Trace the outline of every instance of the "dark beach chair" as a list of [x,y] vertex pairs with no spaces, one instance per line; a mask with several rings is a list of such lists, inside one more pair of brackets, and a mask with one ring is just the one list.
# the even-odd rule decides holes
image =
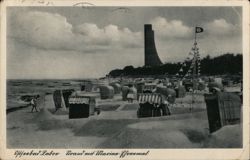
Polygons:
[[140,93],[142,94],[138,94],[138,99],[140,107],[139,108],[137,112],[137,114],[139,118],[144,117],[156,117],[161,116],[170,115],[170,112],[167,105],[163,103],[166,100],[164,96],[160,94],[156,93]]
[[240,123],[241,117],[242,116],[241,111],[241,101],[240,96],[234,93],[228,92],[219,92],[215,94],[205,94],[205,100],[207,109],[207,113],[210,133],[214,132],[215,131],[226,125],[235,124]]

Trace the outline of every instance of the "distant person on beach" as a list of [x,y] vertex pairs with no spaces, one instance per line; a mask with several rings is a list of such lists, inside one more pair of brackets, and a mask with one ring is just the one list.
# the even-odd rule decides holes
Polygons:
[[134,88],[132,84],[129,84],[129,90],[127,96],[128,103],[129,102],[133,103],[133,101],[136,97],[136,92],[137,92],[135,88]]
[[162,111],[163,116],[167,115],[171,115],[171,113],[169,109],[169,105],[170,105],[168,101],[167,100],[163,100],[163,103],[159,105],[159,107]]
[[32,106],[31,113],[33,113],[34,108],[36,112],[38,112],[37,107],[37,100],[39,97],[39,95],[38,95],[34,97],[33,97],[30,102],[31,106]]

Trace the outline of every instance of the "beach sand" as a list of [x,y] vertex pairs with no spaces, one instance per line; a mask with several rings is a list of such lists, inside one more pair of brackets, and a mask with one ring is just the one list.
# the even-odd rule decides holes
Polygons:
[[[186,97],[177,99],[175,105],[170,107],[172,115],[170,116],[143,118],[137,118],[136,112],[139,106],[138,103],[130,104],[121,100],[121,96],[116,96],[114,100],[105,100],[99,103],[101,110],[101,114],[92,116],[88,118],[78,119],[68,119],[68,111],[60,111],[56,114],[53,114],[54,106],[52,95],[45,95],[44,104],[40,106],[41,112],[30,113],[31,107],[24,108],[18,111],[12,112],[7,115],[7,147],[10,148],[94,148],[192,148],[215,147],[241,147],[241,132],[240,125],[234,125],[222,130],[224,127],[211,135],[209,132],[205,102],[202,93],[196,96],[196,102],[193,106],[192,112],[190,111],[191,103],[191,95],[187,95]],[[227,138],[222,138],[226,135]]]

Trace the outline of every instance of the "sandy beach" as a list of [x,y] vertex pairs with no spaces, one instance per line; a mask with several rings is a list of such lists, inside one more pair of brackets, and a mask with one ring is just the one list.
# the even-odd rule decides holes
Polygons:
[[122,100],[121,95],[116,95],[113,100],[104,100],[99,103],[101,110],[100,115],[93,115],[88,118],[78,119],[68,119],[68,111],[60,111],[53,115],[55,109],[52,94],[46,95],[44,102],[39,106],[40,112],[30,113],[31,107],[24,108],[17,111],[12,112],[7,115],[7,147],[10,148],[199,148],[210,147],[215,148],[222,147],[236,148],[242,146],[241,125],[234,125],[226,126],[210,135],[209,131],[205,101],[202,93],[196,95],[196,102],[193,106],[193,108],[190,112],[191,98],[190,94],[183,98],[176,99],[176,104],[170,107],[171,115],[169,116],[142,118],[137,118],[136,112],[139,106],[137,102],[131,104]]
[[0,159],[102,159],[127,159],[152,160],[169,159],[174,160],[189,159],[214,159],[218,160],[235,159],[249,159],[249,129],[247,125],[249,121],[249,74],[248,70],[249,48],[249,7],[247,2],[238,0],[209,2],[202,0],[197,2],[152,1],[135,1],[127,3],[126,1],[88,1],[18,0],[16,1],[4,1],[1,6],[2,15],[1,40],[1,80],[2,120],[3,124],[2,133],[3,144],[0,148]]

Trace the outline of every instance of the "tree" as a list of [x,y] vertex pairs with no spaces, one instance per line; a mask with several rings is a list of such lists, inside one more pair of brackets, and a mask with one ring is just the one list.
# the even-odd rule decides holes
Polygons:
[[[211,58],[209,54],[201,60],[201,74],[206,75],[230,74],[237,74],[242,73],[243,65],[243,59],[242,54],[239,54],[235,55],[231,53],[226,54]],[[134,68],[132,65],[124,67],[123,69],[118,69],[112,70],[109,74],[113,77],[117,77],[122,75],[131,76],[155,75],[163,75],[167,74],[170,75],[174,75],[178,72],[181,67],[183,67],[183,73],[186,73],[191,63],[187,63],[186,67],[181,66],[180,62],[176,63],[166,63],[160,66],[144,67],[146,66],[142,67]]]

